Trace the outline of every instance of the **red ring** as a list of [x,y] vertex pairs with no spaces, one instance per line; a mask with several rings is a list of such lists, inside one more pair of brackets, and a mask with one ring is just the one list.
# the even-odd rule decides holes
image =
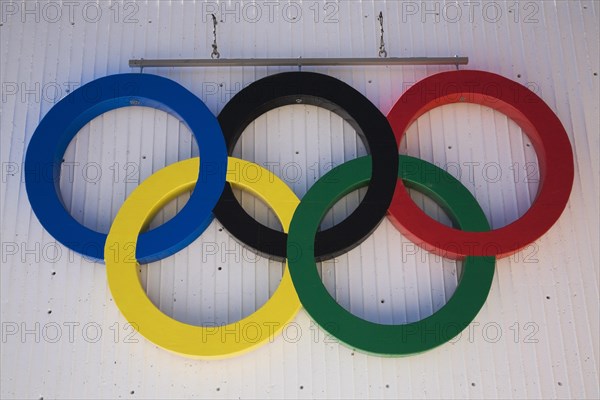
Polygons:
[[387,116],[399,145],[409,126],[425,113],[434,108],[447,104],[468,102],[487,106],[505,114],[520,126],[532,142],[538,157],[540,172],[540,183],[536,199],[528,211],[520,218],[507,226],[487,232],[467,232],[448,227],[427,216],[411,199],[402,181],[398,179],[392,204],[389,209],[390,219],[398,229],[412,241],[422,247],[441,256],[459,259],[468,256],[488,256],[505,257],[518,251],[539,238],[552,227],[562,213],[568,201],[574,178],[574,165],[571,145],[565,129],[556,115],[543,100],[523,85],[493,73],[463,70],[440,73],[418,82],[403,94]]

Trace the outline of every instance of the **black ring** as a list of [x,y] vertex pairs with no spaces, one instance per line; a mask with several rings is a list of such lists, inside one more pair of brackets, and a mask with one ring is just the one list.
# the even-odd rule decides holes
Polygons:
[[[359,244],[374,231],[385,216],[393,196],[398,172],[398,153],[394,133],[385,116],[362,94],[342,81],[326,75],[308,72],[288,72],[269,76],[255,82],[240,91],[226,104],[218,117],[230,155],[244,130],[255,119],[270,110],[290,104],[308,104],[328,109],[348,121],[362,138],[372,158],[372,177],[364,198],[355,211],[334,227],[317,233],[315,240],[315,256],[318,261],[329,259],[347,252]],[[224,190],[214,210],[214,214],[226,230],[244,244],[264,255],[281,260],[285,258],[287,237],[285,233],[266,227],[247,214],[233,194],[230,184],[226,183]]]

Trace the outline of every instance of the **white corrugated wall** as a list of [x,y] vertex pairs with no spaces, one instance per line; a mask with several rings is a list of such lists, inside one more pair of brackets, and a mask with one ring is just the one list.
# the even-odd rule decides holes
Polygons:
[[[599,26],[600,4],[595,1],[343,1],[303,0],[274,2],[252,1],[2,1],[0,33],[2,204],[1,318],[2,322],[1,398],[336,398],[463,397],[478,398],[599,398]],[[111,299],[103,263],[93,263],[57,244],[32,213],[21,174],[26,147],[40,119],[73,88],[107,75],[133,71],[127,65],[130,58],[208,58],[212,41],[211,11],[218,15],[218,47],[223,58],[282,57],[370,57],[378,55],[378,13],[383,10],[386,48],[390,56],[469,56],[468,67],[493,72],[531,87],[564,123],[575,153],[575,180],[570,201],[561,218],[546,235],[516,255],[498,261],[490,297],[473,324],[451,343],[410,359],[367,356],[327,339],[303,310],[282,337],[244,356],[220,361],[194,361],[163,351],[130,330]],[[106,113],[83,128],[66,151],[61,187],[67,209],[84,225],[107,233],[120,205],[139,182],[166,165],[198,154],[190,132],[171,115],[149,109],[132,107]],[[519,218],[532,203],[538,186],[537,159],[533,148],[518,126],[497,111],[473,105],[449,105],[429,112],[410,128],[400,151],[436,163],[460,178],[479,201],[493,227],[501,227]],[[193,324],[234,322],[256,310],[278,286],[283,264],[253,257],[214,221],[202,236],[180,253],[142,268],[142,279],[151,299],[168,315]],[[341,305],[367,320],[400,324],[424,318],[440,308],[456,289],[457,263],[437,258],[413,246],[387,220],[359,248],[321,265],[323,282]],[[366,153],[352,128],[338,116],[317,107],[296,105],[268,112],[248,127],[234,154],[264,165],[269,162],[300,197],[329,167]],[[385,114],[411,84],[435,73],[455,67],[305,67],[340,79],[358,89]],[[236,91],[262,77],[295,67],[143,70],[176,80],[201,98],[216,116]],[[348,215],[361,197],[356,193],[341,201],[323,223],[328,227]],[[244,194],[241,202],[259,221],[278,226],[265,205]],[[447,220],[433,202],[415,193],[414,199],[437,219]],[[174,215],[186,200],[183,195],[156,218],[154,225]]]

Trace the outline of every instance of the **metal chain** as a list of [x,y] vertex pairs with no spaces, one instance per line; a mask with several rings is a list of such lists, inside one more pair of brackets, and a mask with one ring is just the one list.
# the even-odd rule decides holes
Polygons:
[[217,20],[215,14],[210,14],[212,15],[213,25],[213,40],[211,58],[214,59],[219,59],[220,57],[220,53],[218,52],[217,39],[217,28],[216,30],[217,24]]
[[378,18],[377,18],[380,23],[380,39],[379,54],[378,52],[379,57],[386,58],[387,56],[387,52],[385,48],[384,38],[383,19],[383,14],[384,13],[380,12]]

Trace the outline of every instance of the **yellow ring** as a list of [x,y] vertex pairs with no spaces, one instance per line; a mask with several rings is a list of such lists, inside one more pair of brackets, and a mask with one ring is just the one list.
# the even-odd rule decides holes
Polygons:
[[[117,214],[108,235],[104,251],[108,283],[115,303],[129,323],[151,342],[167,350],[193,358],[222,358],[241,354],[271,340],[294,318],[301,306],[292,282],[287,263],[280,284],[271,298],[253,314],[237,322],[217,327],[202,327],[182,323],[162,313],[148,298],[140,282],[135,251],[138,236],[143,227],[158,210],[178,195],[193,188],[198,177],[199,157],[176,163],[158,171],[140,184],[127,199]],[[299,200],[287,185],[273,174],[256,164],[235,158],[228,157],[227,181],[252,193],[269,205],[280,221],[284,231],[288,232],[289,225]],[[249,166],[260,171],[257,177],[253,172],[251,179],[245,179],[243,172]]]

